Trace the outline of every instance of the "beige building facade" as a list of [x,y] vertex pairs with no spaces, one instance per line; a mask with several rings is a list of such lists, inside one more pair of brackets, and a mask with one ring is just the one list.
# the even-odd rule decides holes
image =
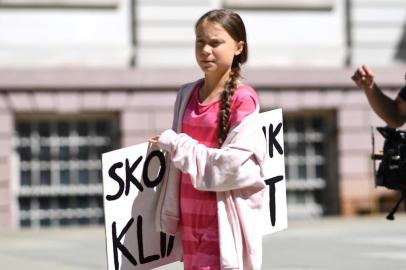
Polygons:
[[[330,215],[351,215],[377,213],[391,207],[396,194],[374,186],[372,161],[371,126],[384,126],[383,122],[372,112],[362,91],[355,88],[350,78],[357,64],[367,63],[374,67],[377,80],[386,93],[394,98],[404,82],[403,58],[406,47],[402,42],[406,8],[402,1],[360,0],[253,1],[250,7],[243,1],[224,1],[212,0],[186,1],[180,0],[168,2],[161,0],[117,1],[110,0],[82,1],[23,1],[0,1],[0,228],[22,228],[103,224],[101,153],[142,142],[171,126],[173,104],[178,86],[203,76],[194,63],[193,46],[194,39],[193,22],[205,11],[212,8],[227,7],[236,9],[242,16],[248,28],[251,60],[243,70],[244,80],[257,90],[262,110],[283,108],[288,208],[290,218],[318,218]],[[379,30],[381,35],[391,37],[383,49],[379,49],[381,42],[374,33]],[[382,147],[383,139],[376,134],[376,149]]]

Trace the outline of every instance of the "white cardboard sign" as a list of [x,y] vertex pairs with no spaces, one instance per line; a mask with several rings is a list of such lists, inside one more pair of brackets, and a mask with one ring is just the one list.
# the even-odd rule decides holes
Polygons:
[[[165,163],[165,153],[156,147],[143,143],[102,154],[103,188],[108,268],[110,270],[136,270],[151,269],[177,261],[181,259],[182,249],[179,235],[171,236],[155,231],[155,211],[158,194],[166,169],[170,165]],[[264,180],[267,186],[266,199],[266,204],[264,208],[264,217],[268,222],[266,233],[273,233],[287,228],[286,186],[284,164],[282,116],[282,110],[278,109],[260,114],[261,132],[266,138],[267,156],[265,163],[265,175]]]
[[180,260],[182,251],[179,235],[171,236],[162,233],[156,232],[154,220],[159,188],[166,170],[165,157],[163,152],[147,143],[143,143],[103,154],[102,158],[104,203],[108,270],[151,269]]
[[264,166],[265,170],[264,174],[265,174],[264,180],[267,186],[266,204],[264,208],[264,213],[268,218],[266,219],[268,223],[265,230],[268,234],[277,232],[287,228],[288,224],[287,215],[286,186],[284,156],[283,126],[282,109],[277,109],[259,114],[261,128],[266,140],[267,155]]

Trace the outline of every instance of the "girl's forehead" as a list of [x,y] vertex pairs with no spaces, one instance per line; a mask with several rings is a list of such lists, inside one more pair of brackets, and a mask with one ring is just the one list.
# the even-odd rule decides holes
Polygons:
[[205,20],[204,22],[200,23],[196,29],[196,35],[199,36],[219,36],[228,35],[227,31],[218,23]]

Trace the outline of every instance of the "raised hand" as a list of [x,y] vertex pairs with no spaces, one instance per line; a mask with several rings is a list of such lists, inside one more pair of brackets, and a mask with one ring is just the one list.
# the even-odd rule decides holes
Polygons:
[[357,86],[365,91],[371,91],[373,88],[375,83],[374,80],[374,75],[371,69],[366,65],[361,65],[363,66],[358,67],[353,76],[352,75],[352,79],[356,84]]

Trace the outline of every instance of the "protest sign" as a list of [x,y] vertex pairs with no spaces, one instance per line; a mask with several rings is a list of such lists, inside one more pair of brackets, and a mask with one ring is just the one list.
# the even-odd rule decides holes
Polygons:
[[288,225],[287,216],[286,187],[284,155],[283,127],[282,109],[276,109],[270,111],[261,113],[259,114],[260,120],[259,120],[262,132],[266,139],[266,144],[267,154],[264,166],[265,170],[264,180],[267,186],[267,194],[266,201],[267,203],[264,208],[264,214],[268,216],[266,220],[267,224],[265,229],[267,233],[274,233],[286,229]]
[[104,203],[108,270],[150,269],[176,261],[181,259],[181,245],[179,236],[171,236],[155,231],[155,207],[157,203],[159,189],[166,171],[165,154],[155,146],[143,143],[103,154],[102,160],[103,176]]
[[[155,231],[155,211],[160,188],[169,164],[166,164],[165,152],[159,149],[154,145],[144,143],[102,154],[104,203],[107,253],[108,265],[109,270],[139,270],[155,268],[181,259],[182,248],[179,235],[171,236]],[[284,161],[282,117],[282,110],[278,109],[259,114],[260,126],[258,131],[266,138],[267,157],[264,166],[264,180],[267,188],[264,211],[264,218],[266,222],[266,233],[273,233],[287,228],[286,187]]]

